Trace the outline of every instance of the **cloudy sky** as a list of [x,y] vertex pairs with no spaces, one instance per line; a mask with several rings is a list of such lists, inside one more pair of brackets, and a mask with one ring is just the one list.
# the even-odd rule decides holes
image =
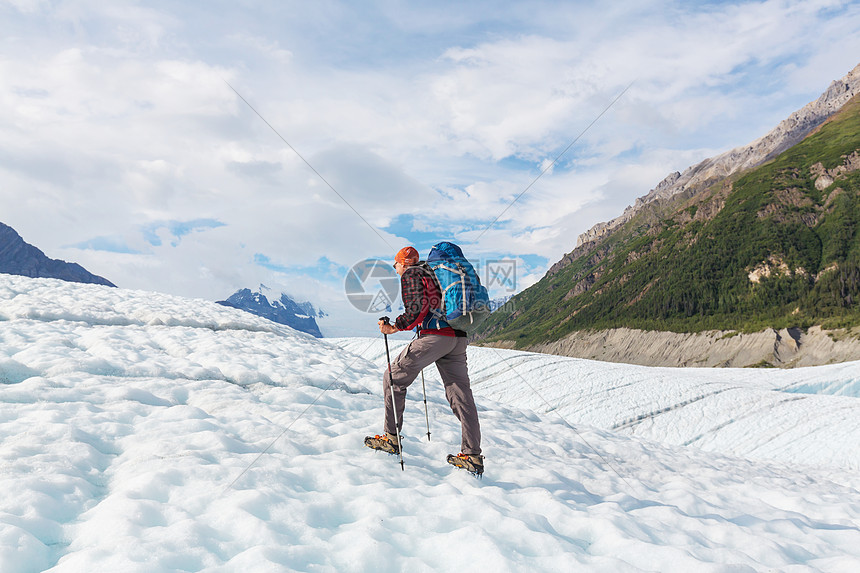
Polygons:
[[[399,247],[412,243],[425,253],[436,240],[456,240],[474,261],[515,259],[518,290],[532,284],[594,224],[612,218],[671,172],[760,137],[860,63],[860,3],[823,0],[745,2],[625,1],[606,2],[319,1],[104,2],[100,1],[0,0],[0,219],[50,256],[75,261],[121,286],[216,300],[260,283],[320,306],[333,315],[322,324],[327,335],[358,333],[375,319],[350,308],[343,293],[346,270],[367,257],[390,259]],[[538,175],[621,94],[614,105],[531,187]]]

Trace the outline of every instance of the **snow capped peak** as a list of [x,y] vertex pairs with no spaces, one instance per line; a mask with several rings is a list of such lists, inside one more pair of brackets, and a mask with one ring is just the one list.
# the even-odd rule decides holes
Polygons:
[[286,294],[282,293],[280,299],[271,301],[267,297],[262,291],[270,289],[261,283],[259,292],[253,292],[249,289],[240,289],[224,301],[218,301],[218,304],[235,308],[263,317],[278,323],[287,325],[298,330],[312,335],[318,338],[323,337],[314,317],[323,317],[327,315],[322,311],[317,312],[310,302],[297,303]]

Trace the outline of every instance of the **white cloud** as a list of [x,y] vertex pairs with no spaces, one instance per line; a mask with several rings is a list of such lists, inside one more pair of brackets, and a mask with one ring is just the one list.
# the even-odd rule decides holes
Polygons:
[[[125,4],[16,2],[0,29],[6,36],[0,49],[0,194],[1,218],[50,255],[75,260],[121,285],[213,298],[259,283],[317,285],[306,292],[336,298],[340,286],[313,269],[322,258],[344,267],[369,256],[386,256],[412,239],[380,230],[407,215],[420,237],[453,230],[471,254],[541,255],[551,262],[574,247],[577,235],[601,220],[612,218],[668,175],[717,152],[755,139],[851,69],[860,47],[860,10],[855,3],[774,1],[696,5],[677,2],[615,3],[597,8],[585,3],[438,4],[370,3],[361,10],[345,3],[232,5]],[[224,224],[154,246],[144,233],[158,222],[202,219]],[[475,244],[470,244],[633,79],[633,87]],[[332,191],[223,81],[227,80],[338,192]],[[100,238],[142,255],[67,248]],[[337,192],[377,230],[381,239],[337,196]],[[255,263],[255,255],[269,257],[273,269]]]

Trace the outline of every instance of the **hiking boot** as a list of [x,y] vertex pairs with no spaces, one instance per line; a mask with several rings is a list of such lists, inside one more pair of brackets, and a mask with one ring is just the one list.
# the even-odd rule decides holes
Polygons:
[[400,454],[400,447],[396,436],[386,433],[383,435],[376,435],[372,437],[369,436],[365,438],[365,445],[370,448],[392,454]]
[[480,455],[472,455],[460,453],[455,456],[452,454],[447,457],[447,462],[459,468],[464,469],[476,476],[482,476],[484,469],[484,465],[483,463],[484,457]]

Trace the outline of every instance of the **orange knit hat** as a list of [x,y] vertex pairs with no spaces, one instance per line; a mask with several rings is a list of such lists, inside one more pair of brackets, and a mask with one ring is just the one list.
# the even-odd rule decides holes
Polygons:
[[403,247],[395,256],[395,261],[402,264],[414,264],[418,262],[420,258],[419,254],[417,250],[411,246]]

